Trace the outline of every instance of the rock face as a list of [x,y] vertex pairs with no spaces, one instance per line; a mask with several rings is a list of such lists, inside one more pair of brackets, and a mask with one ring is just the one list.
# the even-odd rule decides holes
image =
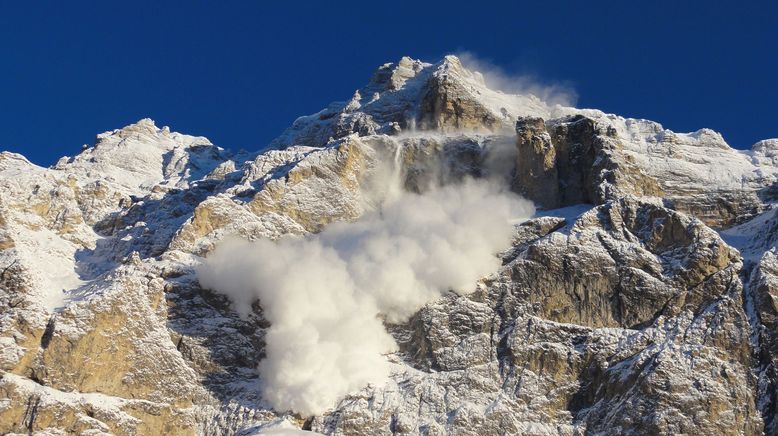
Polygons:
[[[451,56],[434,65],[407,58],[381,67],[351,99],[298,119],[261,153],[230,153],[201,138],[174,133],[147,120],[99,135],[95,145],[46,169],[14,153],[0,155],[0,432],[54,434],[245,434],[275,426],[300,427],[326,434],[775,434],[778,430],[778,270],[775,202],[778,139],[761,141],[748,152],[734,150],[710,129],[679,135],[651,121],[627,119],[597,111],[549,105],[530,95],[511,95],[487,88],[482,76]],[[257,364],[263,357],[267,324],[258,301],[248,319],[239,318],[225,297],[200,287],[194,269],[218,242],[233,235],[251,239],[313,234],[332,222],[353,220],[377,206],[388,176],[400,178],[402,189],[418,192],[467,177],[486,177],[530,198],[545,210],[516,227],[512,247],[500,254],[503,266],[474,284],[467,296],[450,293],[424,307],[406,323],[386,325],[400,349],[387,357],[394,369],[389,382],[353,392],[329,412],[309,418],[273,409],[259,396]]]
[[423,309],[407,326],[396,326],[395,334],[405,339],[401,356],[423,372],[406,375],[396,386],[383,392],[371,392],[348,402],[348,407],[332,417],[317,418],[315,428],[347,434],[369,434],[393,421],[412,432],[427,428],[432,434],[468,430],[476,434],[566,433],[672,434],[708,431],[719,434],[760,434],[763,422],[751,412],[756,409],[755,380],[751,377],[752,355],[742,297],[739,255],[704,224],[654,203],[628,197],[593,209],[556,231],[546,223],[529,221],[524,244],[517,257],[484,281],[470,298],[452,295]]
[[[634,139],[635,131],[625,135],[623,130],[635,130],[633,120],[610,122],[584,113],[548,121],[534,117],[519,118],[516,125],[518,155],[514,185],[516,189],[546,208],[553,208],[583,203],[599,204],[628,195],[665,197],[668,206],[695,216],[715,227],[727,227],[747,220],[763,210],[765,191],[774,176],[764,177],[757,160],[731,150],[718,135],[705,129],[683,137],[666,131],[653,137]],[[755,148],[754,155],[766,154],[764,145]],[[700,185],[706,181],[711,183],[707,188]],[[722,179],[715,179],[714,174],[720,174]]]
[[757,368],[758,379],[757,392],[762,401],[762,408],[765,419],[765,433],[772,434],[778,431],[778,356],[778,312],[778,260],[774,251],[767,251],[757,265],[750,283],[748,308],[752,310],[756,316],[754,333],[758,347],[754,350],[760,363]]

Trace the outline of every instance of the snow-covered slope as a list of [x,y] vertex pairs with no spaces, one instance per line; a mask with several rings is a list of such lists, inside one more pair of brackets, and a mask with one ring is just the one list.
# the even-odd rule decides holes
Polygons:
[[[734,150],[712,130],[676,134],[651,121],[628,119],[594,110],[550,105],[531,95],[512,95],[488,88],[482,75],[450,55],[434,65],[408,58],[382,66],[350,100],[298,119],[262,152],[232,154],[203,138],[174,133],[147,120],[99,135],[95,145],[44,169],[11,152],[0,156],[0,432],[158,434],[245,434],[271,428],[304,428],[327,434],[597,434],[687,433],[757,434],[777,432],[774,264],[774,209],[778,140],[763,140],[748,151]],[[241,319],[224,296],[201,287],[194,270],[220,241],[233,235],[251,239],[318,233],[330,223],[354,220],[379,207],[391,186],[381,185],[389,171],[406,191],[423,192],[431,185],[456,183],[467,176],[498,180],[542,206],[535,219],[516,225],[512,247],[501,254],[502,266],[473,284],[470,295],[448,294],[428,304],[406,322],[385,325],[399,349],[385,357],[393,370],[389,381],[352,392],[331,409],[310,417],[276,409],[260,395],[257,364],[264,356],[268,325],[259,302]]]
[[84,179],[96,178],[115,184],[134,194],[143,194],[158,184],[165,187],[187,188],[190,182],[202,179],[216,167],[231,156],[222,149],[215,146],[206,138],[189,136],[170,131],[168,127],[158,128],[151,119],[144,119],[132,125],[98,135],[96,144],[92,147],[86,148],[72,159],[65,157],[59,160],[53,169],[68,173],[82,175]]

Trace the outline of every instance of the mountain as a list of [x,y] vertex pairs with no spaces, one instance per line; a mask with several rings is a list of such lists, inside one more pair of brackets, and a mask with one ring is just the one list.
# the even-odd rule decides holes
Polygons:
[[[203,138],[176,133],[147,119],[98,136],[95,145],[46,169],[17,154],[0,152],[0,433],[54,434],[248,434],[306,429],[325,434],[777,434],[778,428],[778,222],[774,206],[778,192],[778,139],[760,141],[747,151],[734,150],[712,129],[677,134],[654,122],[547,103],[531,95],[510,95],[488,87],[485,78],[450,55],[434,65],[407,58],[381,66],[353,98],[300,118],[261,152],[229,152]],[[257,365],[273,351],[266,349],[272,325],[261,300],[239,307],[231,296],[202,285],[198,269],[221,244],[236,236],[252,240],[311,235],[383,212],[382,199],[374,196],[382,171],[391,171],[403,191],[424,195],[432,186],[455,185],[468,178],[493,178],[536,204],[538,211],[513,225],[511,245],[499,253],[492,271],[472,282],[467,292],[442,292],[408,316],[381,318],[396,347],[380,359],[392,368],[388,379],[352,390],[329,407],[314,411],[280,410],[263,393]],[[289,274],[311,274],[303,265]]]

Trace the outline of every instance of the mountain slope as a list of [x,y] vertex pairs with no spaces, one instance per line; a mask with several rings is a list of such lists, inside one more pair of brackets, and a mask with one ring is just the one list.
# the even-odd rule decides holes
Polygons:
[[[382,66],[348,102],[333,103],[319,113],[299,118],[262,152],[232,154],[201,138],[174,133],[147,120],[99,136],[96,145],[49,168],[39,168],[17,154],[0,153],[0,393],[0,432],[243,434],[274,426],[303,427],[327,434],[503,434],[662,433],[770,434],[777,431],[773,204],[778,162],[773,161],[777,140],[760,141],[749,151],[733,150],[711,129],[680,135],[650,121],[548,104],[530,95],[511,95],[488,88],[483,77],[450,55],[435,65],[409,59]],[[512,247],[501,254],[502,266],[473,284],[470,294],[446,293],[401,323],[385,323],[399,350],[385,357],[393,368],[389,381],[351,393],[333,407],[308,418],[272,407],[260,394],[257,364],[264,356],[268,326],[259,301],[241,318],[225,296],[200,286],[195,269],[219,242],[234,235],[250,239],[315,234],[333,222],[352,221],[378,208],[392,186],[382,185],[386,171],[399,178],[401,189],[416,193],[471,177],[500,180],[544,209],[531,220],[515,225]]]

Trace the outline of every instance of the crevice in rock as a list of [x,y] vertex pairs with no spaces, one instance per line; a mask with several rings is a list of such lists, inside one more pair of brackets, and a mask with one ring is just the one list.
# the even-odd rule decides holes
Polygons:
[[41,336],[40,347],[45,350],[49,345],[53,336],[56,322],[56,316],[51,316],[48,321],[44,331],[43,335]]
[[759,265],[748,262],[741,271],[740,277],[743,283],[743,310],[746,315],[750,330],[750,339],[752,351],[752,385],[757,407],[764,423],[764,434],[773,435],[778,433],[778,371],[775,366],[771,354],[772,349],[777,347],[778,341],[765,325],[759,310],[759,292],[768,293],[768,289],[756,289],[760,286],[766,288],[767,286],[758,282],[761,274]]
[[39,396],[34,395],[30,397],[29,396],[23,419],[23,424],[28,431],[28,434],[32,435],[34,426],[41,400]]

